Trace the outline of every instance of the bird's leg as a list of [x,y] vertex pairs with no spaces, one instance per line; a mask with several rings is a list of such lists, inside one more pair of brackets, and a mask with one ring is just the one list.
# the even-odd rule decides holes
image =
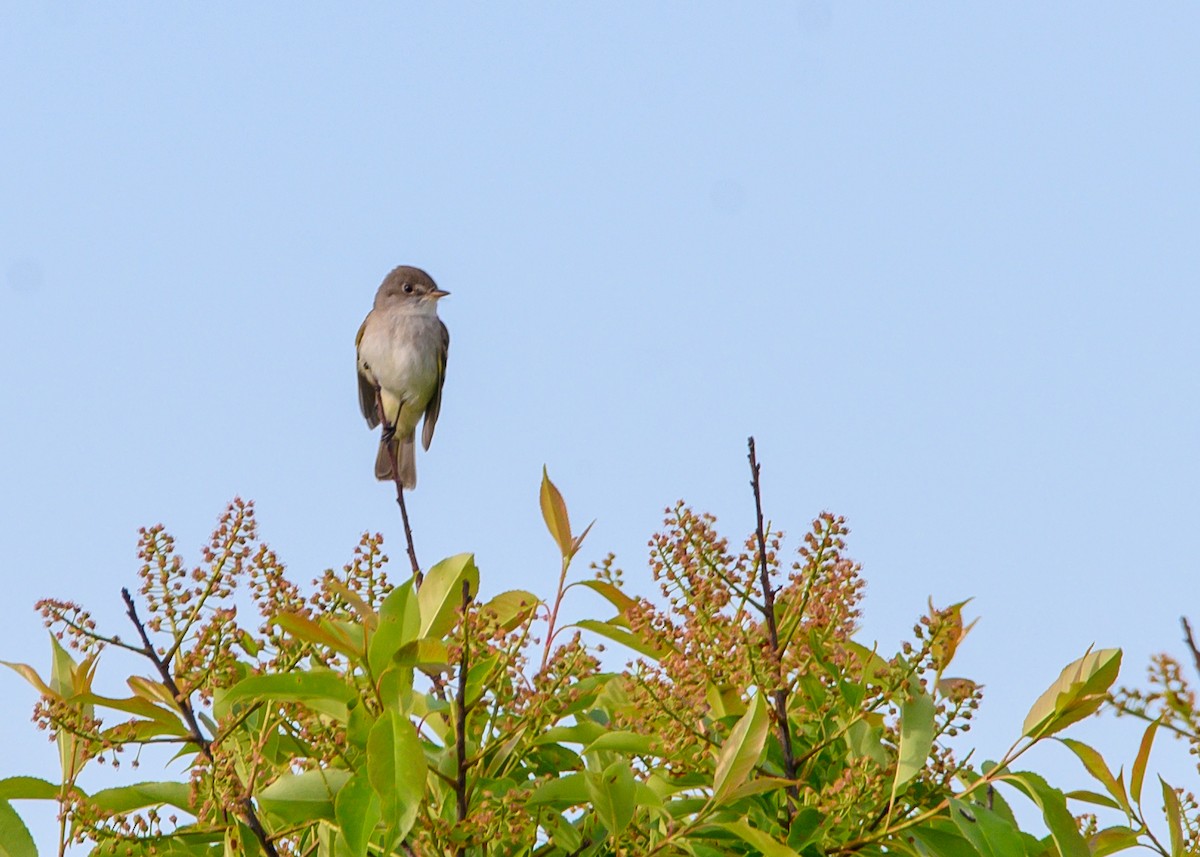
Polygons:
[[394,438],[395,432],[395,426],[390,424],[388,420],[383,406],[382,391],[380,385],[376,384],[375,386],[377,410],[382,429],[381,440],[386,444],[390,444]]

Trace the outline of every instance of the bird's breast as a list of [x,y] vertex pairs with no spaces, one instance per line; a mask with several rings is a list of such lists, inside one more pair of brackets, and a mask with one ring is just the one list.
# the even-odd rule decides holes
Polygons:
[[437,319],[398,314],[390,318],[375,315],[367,322],[359,346],[359,365],[384,389],[403,399],[423,406],[433,394],[437,376]]

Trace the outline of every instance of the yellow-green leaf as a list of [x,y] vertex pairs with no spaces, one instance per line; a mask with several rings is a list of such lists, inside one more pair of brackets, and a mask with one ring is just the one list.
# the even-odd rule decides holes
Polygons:
[[317,818],[334,819],[334,798],[351,776],[351,772],[341,769],[318,769],[296,774],[284,774],[266,787],[257,796],[257,801],[264,810],[290,823],[310,822]]
[[765,857],[801,857],[798,853],[788,846],[779,842],[764,832],[750,826],[746,821],[739,820],[720,824],[719,826],[734,834],[754,848]]
[[1184,852],[1185,837],[1182,822],[1182,812],[1178,794],[1160,775],[1160,781],[1171,844],[1171,857],[1180,857]]
[[417,593],[417,599],[421,618],[419,636],[440,639],[454,626],[457,614],[462,602],[462,581],[468,581],[470,597],[476,597],[479,584],[479,571],[475,564],[473,554],[465,553],[444,559],[429,569]]
[[1121,659],[1121,649],[1104,649],[1089,652],[1083,657],[1064,668],[1059,677],[1033,705],[1023,725],[1023,735],[1036,739],[1047,736],[1090,715],[1104,702],[1107,691],[1118,675]]
[[1123,785],[1111,772],[1100,753],[1088,745],[1074,739],[1064,738],[1059,740],[1072,751],[1083,764],[1088,772],[1105,787],[1116,803],[1122,808],[1128,808],[1128,800]]
[[1156,720],[1149,724],[1143,735],[1131,772],[1130,789],[1130,794],[1134,802],[1140,803],[1143,783],[1155,734],[1161,722]]
[[909,698],[901,705],[898,761],[892,789],[892,799],[901,792],[903,787],[923,769],[931,751],[934,734],[935,703],[932,698],[914,683]]
[[368,647],[368,663],[376,680],[387,669],[392,659],[402,646],[416,639],[420,631],[420,610],[413,592],[413,581],[409,580],[391,591],[381,604],[377,628],[371,637]]
[[726,799],[746,780],[761,756],[769,728],[769,720],[763,696],[758,693],[746,712],[735,725],[719,752],[714,779],[713,800],[719,804]]
[[38,853],[33,839],[20,817],[7,801],[0,800],[0,857],[37,857]]
[[383,713],[370,732],[367,748],[367,769],[370,784],[379,797],[383,819],[387,822],[392,840],[401,841],[414,824],[425,790],[428,764],[416,729],[408,718],[390,710]]
[[352,777],[338,793],[335,802],[335,815],[343,837],[352,857],[366,857],[370,839],[382,817],[382,812],[379,797],[372,788],[364,772],[360,772]]
[[573,554],[574,547],[566,504],[560,492],[549,478],[547,470],[544,466],[540,492],[540,505],[547,528],[559,547],[563,559],[570,559]]
[[484,605],[484,611],[494,613],[497,621],[502,629],[506,631],[511,631],[525,622],[534,612],[541,602],[536,596],[529,592],[521,590],[509,590],[496,595]]

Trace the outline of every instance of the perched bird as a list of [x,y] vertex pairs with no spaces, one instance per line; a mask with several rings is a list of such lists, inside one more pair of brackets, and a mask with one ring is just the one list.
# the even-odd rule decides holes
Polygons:
[[422,445],[428,450],[439,414],[449,343],[449,333],[437,314],[437,302],[450,293],[439,289],[429,274],[415,267],[399,266],[387,275],[377,291],[373,305],[358,332],[356,343],[360,407],[370,429],[384,423],[374,474],[381,482],[398,479],[392,468],[394,459],[400,484],[408,490],[416,486],[415,451],[415,429],[423,413]]

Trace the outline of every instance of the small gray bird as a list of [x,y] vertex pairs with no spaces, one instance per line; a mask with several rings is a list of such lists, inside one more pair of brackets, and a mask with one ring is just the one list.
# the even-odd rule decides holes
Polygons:
[[450,334],[437,315],[437,302],[450,293],[439,289],[429,274],[415,267],[399,266],[387,275],[377,291],[373,305],[358,332],[356,343],[360,406],[370,429],[383,422],[384,428],[375,465],[375,475],[381,482],[396,479],[392,466],[393,450],[400,484],[407,489],[416,488],[415,428],[423,413],[422,445],[428,450],[439,414]]

